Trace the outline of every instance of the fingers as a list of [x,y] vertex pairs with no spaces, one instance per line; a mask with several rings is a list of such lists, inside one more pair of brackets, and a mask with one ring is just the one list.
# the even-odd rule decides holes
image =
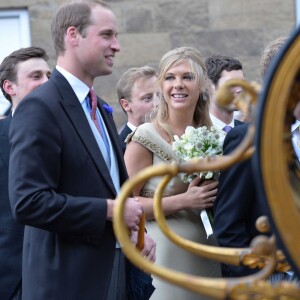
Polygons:
[[156,250],[154,247],[148,254],[144,256],[144,258],[152,262],[155,262],[156,258]]
[[202,179],[198,176],[192,181],[191,182],[189,185],[190,187],[194,186],[198,186],[200,183]]
[[124,221],[127,227],[130,229],[134,231],[138,231],[141,217],[143,212],[143,208],[141,203],[137,202],[134,198],[129,198],[126,202],[124,212]]
[[138,224],[133,224],[135,225],[132,225],[130,229],[133,231],[137,232],[139,229],[139,228]]
[[155,262],[156,256],[156,244],[151,237],[149,237],[146,233],[145,238],[144,247],[142,251],[141,250],[141,255],[146,259],[152,262]]
[[205,192],[204,197],[208,198],[212,197],[216,197],[218,191],[219,190],[215,189],[213,190],[212,190]]
[[205,207],[206,208],[210,208],[214,206],[214,204],[216,197],[211,197],[207,199],[205,205],[204,203]]
[[217,188],[219,183],[216,181],[210,181],[207,180],[203,181],[200,185],[203,189],[208,190],[216,189]]

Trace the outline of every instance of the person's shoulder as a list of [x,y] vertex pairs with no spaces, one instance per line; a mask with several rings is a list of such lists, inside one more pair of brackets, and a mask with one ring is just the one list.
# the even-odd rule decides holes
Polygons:
[[139,125],[135,131],[135,134],[144,134],[148,132],[153,132],[153,124],[149,122]]
[[234,127],[230,130],[226,136],[226,138],[229,138],[233,136],[244,136],[246,133],[248,129],[249,125],[248,123],[243,123],[239,125]]
[[0,135],[3,136],[3,135],[6,136],[8,134],[9,128],[11,121],[12,117],[11,119],[11,114],[5,117],[0,119]]
[[234,125],[237,126],[244,124],[246,123],[237,119],[234,119]]
[[155,132],[154,128],[152,123],[148,123],[148,122],[138,126],[133,132],[128,135],[128,141],[144,142],[143,143],[146,141],[148,143],[153,140]]
[[119,135],[122,139],[123,136],[125,138],[128,134],[132,132],[132,130],[128,127],[127,123],[122,129],[119,134]]
[[224,141],[223,150],[225,154],[229,153],[230,152],[236,148],[241,142],[245,136],[247,132],[249,125],[250,124],[245,123],[244,124],[237,126],[233,127],[227,134]]

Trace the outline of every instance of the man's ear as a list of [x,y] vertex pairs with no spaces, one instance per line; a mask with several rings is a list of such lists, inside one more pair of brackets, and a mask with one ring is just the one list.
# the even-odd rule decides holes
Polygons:
[[77,46],[78,45],[79,35],[77,28],[74,26],[70,26],[67,30],[66,35],[65,37],[68,42],[69,43],[73,46]]
[[124,111],[129,112],[131,110],[130,103],[127,99],[122,98],[119,102],[120,102],[120,104],[124,110]]
[[14,89],[15,85],[15,84],[9,80],[5,80],[3,83],[3,87],[4,91],[12,97],[12,96],[16,96],[15,87]]

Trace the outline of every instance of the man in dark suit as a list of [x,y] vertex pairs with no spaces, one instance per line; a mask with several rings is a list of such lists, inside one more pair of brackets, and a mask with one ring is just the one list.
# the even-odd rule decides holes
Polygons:
[[[254,237],[260,234],[257,230],[255,224],[257,219],[263,215],[268,215],[268,209],[264,203],[260,201],[256,191],[255,180],[255,172],[252,161],[253,157],[249,159],[235,164],[231,167],[221,172],[219,179],[219,188],[218,193],[214,207],[214,233],[217,239],[219,246],[224,247],[245,248],[249,247]],[[223,147],[223,154],[226,155],[230,153],[241,143],[247,132],[248,124],[245,123],[232,129],[226,136]],[[252,274],[258,271],[242,266],[235,266],[222,264],[222,277],[239,277]],[[275,273],[269,278],[272,283],[281,280],[295,280],[290,273]]]
[[136,129],[137,127],[145,122],[145,117],[154,109],[154,105],[155,85],[157,79],[157,75],[155,69],[148,66],[137,68],[131,68],[124,73],[119,80],[117,84],[117,93],[119,102],[127,116],[128,120],[127,123],[119,134],[122,145],[123,152],[125,152],[126,146],[125,140],[130,133]]
[[[256,194],[251,158],[241,162],[237,163],[233,166],[221,172],[219,179],[219,186],[218,193],[214,207],[214,233],[217,239],[219,246],[224,247],[244,248],[249,247],[250,243],[255,236],[259,234],[255,227],[255,223],[258,217],[266,214],[266,210],[261,205]],[[240,144],[246,133],[248,128],[248,124],[243,124],[232,129],[226,136],[223,147],[223,154],[227,155],[235,149]],[[248,268],[240,266],[234,266],[222,264],[222,275],[225,277],[235,277],[248,275],[253,273],[254,271]]]
[[[53,19],[51,29],[57,56],[57,65],[48,82],[31,93],[18,107],[12,120],[10,133],[11,153],[9,168],[9,194],[14,217],[21,223],[25,224],[23,252],[23,300],[41,299],[72,300],[126,299],[126,277],[124,256],[114,236],[112,225],[112,219],[116,196],[127,175],[117,131],[111,115],[103,106],[105,102],[96,96],[92,88],[95,77],[111,74],[115,54],[121,49],[117,37],[117,24],[116,17],[106,3],[94,0],[70,2],[60,7]],[[142,205],[130,197],[125,204],[124,221],[132,235],[132,238],[136,237],[142,211]],[[142,255],[151,260],[155,260],[155,243],[146,235]]]
[[[215,94],[219,87],[223,85],[227,81],[233,79],[240,79],[244,80],[245,78],[241,62],[234,58],[220,55],[214,55],[205,59],[205,63],[209,79],[211,80],[212,94],[210,108],[210,116],[213,123],[216,127],[227,132],[232,128],[243,123],[243,122],[234,118],[234,112],[237,108],[233,106],[225,107],[218,106]],[[232,87],[232,91],[234,94],[238,94],[242,92],[242,88],[240,86]]]
[[22,48],[13,52],[4,59],[0,66],[0,83],[1,89],[5,97],[12,104],[12,109],[5,119],[0,120],[0,267],[0,299],[6,300],[11,299],[21,299],[21,278],[22,250],[24,226],[18,223],[13,219],[8,194],[8,173],[9,157],[10,153],[9,148],[9,137],[8,139],[10,125],[12,118],[12,111],[15,110],[19,103],[27,94],[40,85],[47,81],[50,76],[51,72],[47,62],[48,58],[44,49],[36,47],[29,47],[27,48]]
[[[219,188],[218,193],[214,207],[214,233],[220,246],[242,248],[249,247],[253,238],[259,234],[256,228],[255,224],[258,217],[268,214],[268,209],[265,203],[259,201],[254,180],[255,178],[255,172],[252,162],[253,156],[249,159],[235,164],[226,170],[222,171],[219,180]],[[226,155],[233,151],[241,142],[246,134],[248,127],[247,123],[232,129],[227,135],[224,141],[223,150],[223,154]],[[286,38],[281,38],[271,43],[264,51],[261,60],[262,76],[265,76],[270,63],[274,58],[275,54],[281,49],[286,41]],[[222,264],[222,275],[225,277],[236,277],[249,275],[257,271],[241,266],[234,266]],[[280,280],[290,280],[290,274],[284,273],[275,273],[270,278],[271,283]]]

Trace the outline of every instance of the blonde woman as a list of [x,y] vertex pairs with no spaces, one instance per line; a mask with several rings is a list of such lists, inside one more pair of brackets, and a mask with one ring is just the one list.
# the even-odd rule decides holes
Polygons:
[[[150,122],[139,126],[129,139],[125,155],[125,162],[130,178],[140,171],[149,166],[164,162],[169,164],[177,159],[172,149],[173,136],[176,135],[180,137],[188,126],[198,127],[203,126],[211,127],[211,122],[209,114],[210,87],[203,58],[200,52],[190,47],[181,47],[167,52],[160,60],[158,75],[158,82],[160,93],[160,105],[155,119]],[[199,177],[189,184],[184,183],[176,176],[168,185],[164,192],[163,203],[163,209],[168,221],[168,225],[177,233],[184,238],[204,244],[215,245],[214,237],[206,238],[206,234],[199,215],[200,210],[212,207],[217,193],[218,182],[211,182],[203,186]],[[153,218],[153,196],[160,178],[154,178],[136,187],[133,193],[139,200],[143,204],[147,219],[147,230],[156,241],[157,245],[156,263],[183,272],[200,276],[215,277],[220,277],[220,265],[216,263],[191,254],[181,249],[169,241],[161,232],[156,222]],[[157,278],[154,278],[155,291],[151,299],[206,299],[193,293],[167,283]]]

